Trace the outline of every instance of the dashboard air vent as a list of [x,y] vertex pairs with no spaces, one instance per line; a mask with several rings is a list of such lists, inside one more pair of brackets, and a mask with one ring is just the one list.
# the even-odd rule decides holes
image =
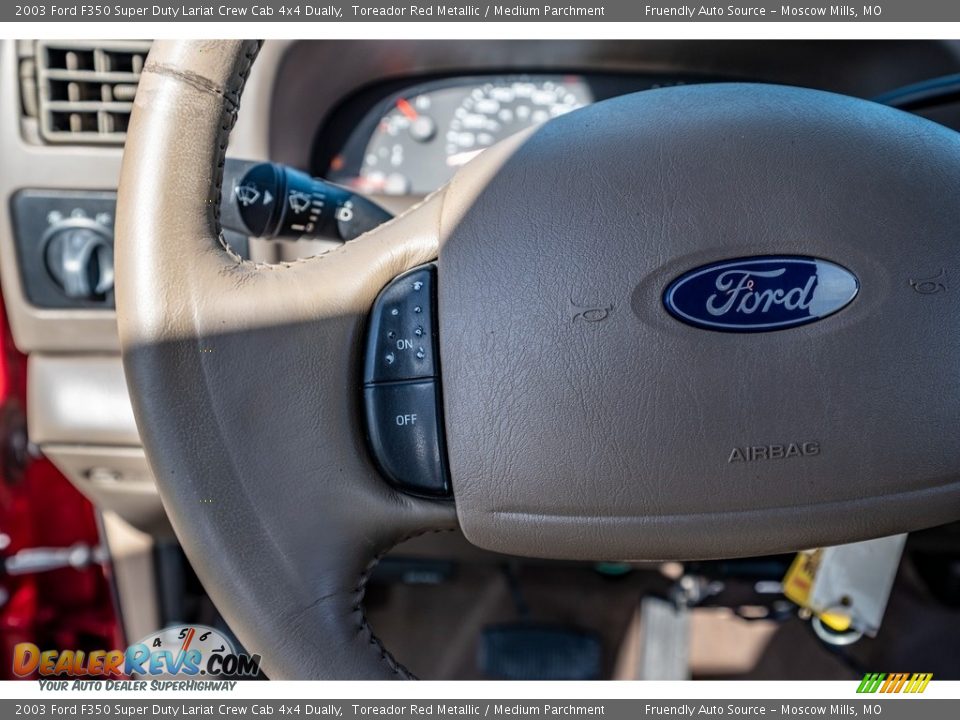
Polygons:
[[50,143],[93,144],[123,144],[138,82],[150,45],[149,41],[37,41],[36,56],[39,125],[41,139]]

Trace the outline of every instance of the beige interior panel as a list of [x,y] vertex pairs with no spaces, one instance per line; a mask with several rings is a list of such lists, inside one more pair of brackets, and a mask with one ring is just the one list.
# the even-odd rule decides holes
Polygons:
[[28,429],[31,442],[42,447],[51,443],[69,443],[90,445],[139,446],[140,441],[132,411],[119,356],[65,356],[34,353],[29,357],[28,372]]
[[160,613],[153,561],[154,542],[151,536],[136,529],[115,513],[105,512],[103,516],[103,534],[110,553],[114,580],[121,611],[121,617],[126,640],[131,643],[136,641],[157,629],[160,623]]
[[[20,106],[18,71],[20,57],[30,44],[5,41],[0,48],[0,109],[0,154],[5,164],[0,175],[0,195],[6,209],[14,192],[24,188],[42,188],[108,190],[116,188],[122,151],[119,147],[44,145],[27,142],[21,133]],[[0,277],[6,309],[16,345],[24,353],[39,349],[76,352],[118,349],[114,312],[101,310],[40,309],[28,303],[23,292],[17,261],[10,212],[4,212],[0,226]]]
[[[18,110],[21,106],[18,71],[20,59],[32,53],[32,43],[25,41],[0,41],[0,105],[5,111],[0,114],[0,155],[3,159],[3,170],[0,174],[0,197],[7,208],[13,194],[22,188],[88,190],[116,190],[122,152],[120,147],[82,145],[44,145],[28,141]],[[87,309],[50,309],[34,307],[25,299],[18,267],[10,213],[4,211],[0,226],[0,283],[15,343],[22,352],[40,351],[77,353],[119,351],[115,313],[111,310]],[[252,72],[245,99],[246,111],[238,124],[231,140],[230,154],[243,158],[266,159],[268,155],[268,120],[277,68],[289,41],[267,42],[261,60]]]
[[141,448],[100,446],[94,447],[67,445],[49,445],[44,447],[44,453],[72,483],[102,510],[114,512],[130,524],[141,530],[157,536],[173,536],[157,492],[153,478]]

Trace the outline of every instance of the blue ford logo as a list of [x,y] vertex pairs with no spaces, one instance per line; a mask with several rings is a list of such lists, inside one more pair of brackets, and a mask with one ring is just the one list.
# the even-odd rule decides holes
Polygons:
[[695,268],[673,281],[664,293],[664,303],[668,311],[680,321],[700,328],[730,332],[763,332],[799,326],[819,320],[840,310],[854,299],[859,289],[859,282],[852,273],[839,265],[822,259],[799,256],[760,256],[723,261]]

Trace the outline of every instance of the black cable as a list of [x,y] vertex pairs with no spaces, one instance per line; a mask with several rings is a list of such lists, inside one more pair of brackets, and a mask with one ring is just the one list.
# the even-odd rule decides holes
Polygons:
[[898,88],[872,98],[874,102],[905,110],[916,110],[949,102],[960,100],[960,74],[954,74],[930,79]]

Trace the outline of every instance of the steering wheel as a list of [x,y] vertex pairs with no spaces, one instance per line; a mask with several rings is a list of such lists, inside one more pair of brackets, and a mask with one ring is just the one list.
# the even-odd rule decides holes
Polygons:
[[[410,678],[379,641],[363,615],[364,586],[377,559],[406,537],[458,528],[478,547],[517,555],[586,560],[695,559],[774,553],[899,533],[960,519],[960,202],[960,139],[951,131],[917,117],[857,99],[804,89],[748,84],[703,85],[637,93],[566,114],[490,148],[414,209],[331,253],[292,263],[261,265],[237,257],[223,241],[218,216],[225,148],[258,43],[238,41],[159,41],[153,47],[140,83],[123,162],[117,222],[117,308],[124,364],[137,422],[166,510],[196,573],[233,630],[273,678]],[[417,447],[420,457],[441,457],[453,496],[431,496],[388,483],[373,451],[364,361],[376,298],[400,275],[435,260],[436,365],[430,384],[438,398],[436,447]]]

